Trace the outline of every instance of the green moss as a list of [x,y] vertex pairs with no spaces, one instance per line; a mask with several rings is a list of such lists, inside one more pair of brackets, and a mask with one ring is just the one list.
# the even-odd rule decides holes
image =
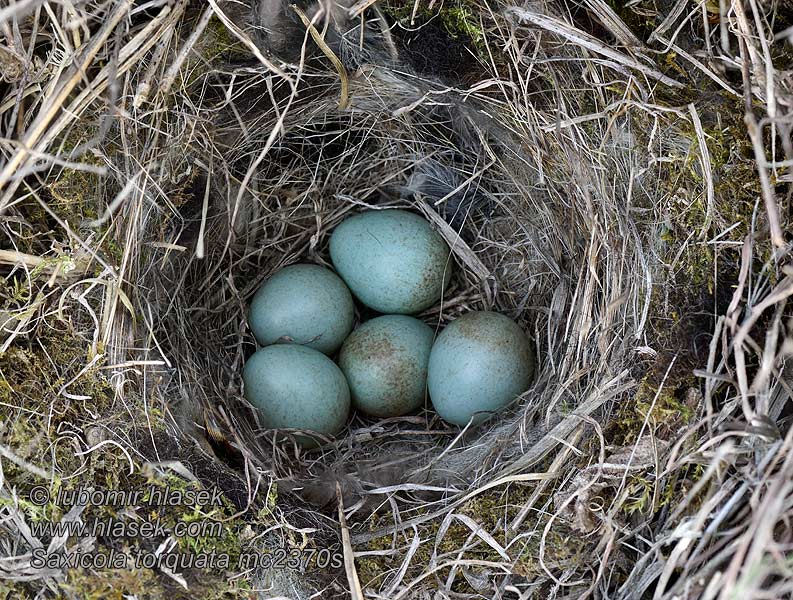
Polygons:
[[103,246],[106,255],[114,265],[120,265],[123,259],[124,250],[118,242],[110,236],[107,236],[104,241]]
[[643,476],[639,476],[626,481],[626,497],[621,506],[622,512],[629,515],[636,513],[646,513],[653,510],[652,503],[655,488],[654,483]]
[[[414,4],[392,0],[385,0],[381,7],[384,13],[398,23],[402,25],[409,26],[414,13],[415,5]],[[422,18],[431,16],[431,14],[426,6],[419,4],[416,11],[416,16]]]
[[608,0],[608,3],[615,12],[635,35],[641,39],[646,41],[658,24],[658,10],[655,0],[640,0],[637,2],[628,2],[624,0]]
[[[699,383],[692,372],[693,364],[691,358],[678,355],[676,362],[670,365],[671,358],[667,356],[659,357],[642,379],[633,398],[625,399],[604,430],[605,441],[612,448],[630,448],[642,438],[645,442],[654,439],[660,450],[662,442],[675,443],[681,431],[700,419],[702,408],[698,391]],[[665,506],[673,506],[683,498],[702,474],[702,470],[696,465],[685,466],[661,480],[651,474],[656,470],[650,465],[645,469],[627,473],[618,486],[609,486],[601,492],[604,505],[610,506],[616,501],[618,513],[628,520],[636,513],[647,517],[656,513]],[[616,498],[617,489],[621,486],[621,496]],[[596,449],[590,448],[589,455]]]
[[[94,170],[64,166],[53,167],[40,190],[41,198],[50,210],[46,210],[37,202],[29,199],[18,202],[15,208],[25,220],[25,226],[29,228],[28,234],[20,239],[20,250],[38,256],[50,256],[45,262],[32,270],[32,277],[47,277],[53,267],[61,262],[61,272],[75,266],[71,246],[73,242],[58,223],[65,222],[69,228],[82,238],[90,240],[94,251],[117,264],[123,254],[111,235],[105,235],[107,229],[96,228],[92,224],[105,209],[107,203],[118,191],[114,181],[96,171],[106,166],[104,162],[90,150],[96,143],[95,137],[98,127],[98,115],[87,113],[77,120],[53,142],[54,153],[70,162],[88,166]],[[109,138],[102,141],[102,150],[105,155],[111,155],[118,149]],[[9,283],[27,288],[27,277]],[[53,238],[61,252],[58,256],[52,256]],[[24,301],[23,295],[30,291],[26,290],[16,298]]]
[[[50,174],[45,188],[48,196],[47,201],[49,208],[76,230],[81,226],[82,221],[97,219],[98,211],[103,205],[103,196],[102,192],[103,176],[91,170],[62,167]],[[99,124],[94,120],[99,116],[87,115],[85,117],[74,121],[70,128],[64,131],[54,143],[58,153],[69,161],[96,168],[104,167],[104,163],[88,150],[95,144],[94,138]],[[34,205],[37,211],[41,210],[38,205]]]
[[[239,534],[240,522],[227,518],[237,512],[234,506],[227,498],[222,497],[222,506],[210,506],[190,505],[165,508],[158,507],[150,513],[150,520],[160,520],[169,529],[176,527],[178,523],[189,524],[200,524],[206,527],[196,535],[184,535],[176,538],[181,551],[196,554],[214,552],[228,554],[231,564],[236,564],[243,549]],[[174,475],[168,475],[164,477],[149,478],[147,482],[164,490],[176,490],[184,492],[201,490],[200,486]],[[256,519],[260,522],[270,524],[273,518],[265,520]]]
[[388,0],[382,6],[384,13],[401,25],[407,28],[419,27],[431,19],[438,18],[443,28],[450,38],[460,41],[473,50],[479,57],[487,58],[485,35],[481,23],[476,16],[479,10],[474,4],[464,0],[456,0],[452,2],[443,4],[439,9],[435,7],[431,10],[427,4],[419,3],[417,11],[415,4]]
[[133,595],[143,598],[155,599],[167,597],[161,592],[155,573],[149,569],[126,569],[88,570],[80,568],[70,570],[66,580],[59,586],[62,591],[69,593],[74,597],[86,600],[125,600]]
[[96,219],[100,193],[100,176],[93,172],[78,169],[64,168],[47,188],[51,197],[48,205],[60,218],[76,228],[83,219]]
[[[92,428],[105,433],[103,439],[138,439],[136,431],[143,432],[141,440],[164,436],[165,420],[161,410],[151,407],[145,414],[129,390],[125,398],[126,411],[115,406],[115,393],[98,361],[89,369],[84,369],[90,361],[90,344],[67,324],[54,321],[39,329],[35,346],[13,346],[0,356],[0,396],[5,404],[0,417],[0,442],[24,462],[55,472],[55,480],[49,484],[29,470],[7,460],[3,463],[6,485],[17,490],[16,504],[29,524],[59,521],[70,507],[57,504],[57,492],[84,489],[123,490],[148,490],[150,486],[184,491],[197,489],[197,485],[178,476],[158,474],[134,455],[131,474],[128,456],[117,445],[98,446],[97,441],[88,442],[95,450],[78,457],[71,437],[64,438],[64,431],[78,431],[86,439]],[[265,527],[273,524],[274,495],[266,499],[270,519],[232,518],[239,510],[223,495],[219,505],[174,504],[149,506],[144,500],[136,506],[88,505],[80,516],[84,523],[146,520],[163,525],[165,531],[175,534],[177,525],[199,524],[203,527],[176,537],[176,550],[193,557],[203,552],[227,555],[232,571],[248,543],[241,533],[246,527]],[[150,570],[135,564],[135,557],[155,552],[163,537],[117,537],[98,535],[92,553],[109,555],[113,551],[128,556],[126,568],[67,569],[62,591],[81,598],[120,598],[138,594],[147,598],[174,598],[174,582],[157,570]],[[182,572],[194,594],[203,598],[231,598],[246,585],[242,582],[229,582],[224,568],[187,569]],[[50,486],[50,501],[40,506],[28,499],[31,488],[44,484]],[[72,399],[61,393],[66,382]],[[73,548],[78,539],[69,539],[67,547]],[[90,396],[90,400],[75,400],[76,396]],[[136,450],[146,452],[142,442]],[[8,505],[13,501],[6,499],[1,504]]]
[[40,328],[36,337],[37,343],[28,347],[14,346],[0,356],[0,393],[7,403],[24,408],[26,414],[31,415],[28,419],[14,418],[14,412],[5,412],[0,422],[5,424],[5,434],[10,441],[20,447],[35,446],[35,441],[43,436],[54,435],[59,424],[73,419],[80,420],[85,414],[79,400],[69,399],[64,392],[74,396],[89,397],[85,401],[94,409],[98,410],[110,405],[114,397],[113,389],[100,368],[105,359],[96,360],[90,367],[86,368],[92,357],[91,343],[76,334],[70,324],[55,322],[45,327]]
[[206,28],[196,44],[194,50],[185,62],[173,85],[175,87],[181,86],[189,90],[196,85],[200,86],[209,71],[206,66],[213,66],[222,67],[230,62],[248,59],[252,56],[250,50],[214,15],[209,21]]
[[216,60],[229,61],[235,59],[250,57],[250,50],[232,33],[228,29],[215,15],[210,20],[204,33],[201,37],[197,50],[201,57],[208,62],[218,61]]
[[633,445],[642,431],[644,435],[655,435],[665,440],[670,440],[678,430],[693,421],[697,415],[696,411],[697,407],[690,404],[686,397],[687,391],[698,384],[690,371],[682,366],[671,373],[660,387],[663,376],[657,368],[651,369],[641,382],[633,399],[624,402],[606,428],[606,438],[609,444],[620,447]]
[[[750,141],[741,118],[742,108],[738,99],[725,99],[725,106],[718,116],[704,114],[703,127],[711,164],[714,189],[714,205],[709,216],[712,220],[710,234],[714,236],[737,224],[730,234],[731,239],[742,239],[748,233],[756,201],[761,192]],[[701,197],[686,211],[681,214],[681,220],[684,226],[701,229],[708,215],[705,198]],[[689,167],[692,180],[704,188],[705,180],[698,161],[699,143],[693,130],[688,132],[692,148],[697,151],[690,156]]]
[[[751,146],[743,120],[742,100],[712,88],[712,82],[701,85],[708,100],[699,95],[686,99],[689,90],[680,91],[677,101],[695,102],[707,148],[714,191],[712,202],[708,200],[706,174],[703,169],[699,137],[691,120],[669,115],[648,121],[640,112],[636,114],[634,131],[641,148],[651,143],[647,133],[654,129],[653,143],[665,160],[656,164],[653,179],[661,185],[666,204],[661,207],[663,226],[660,232],[660,254],[668,269],[657,272],[650,299],[649,344],[659,355],[652,375],[643,379],[634,406],[617,414],[613,431],[616,445],[630,444],[644,420],[649,405],[660,385],[663,369],[675,355],[677,362],[656,403],[649,423],[666,437],[674,427],[690,422],[690,412],[685,403],[686,389],[700,387],[702,382],[690,375],[695,368],[701,368],[707,358],[707,335],[714,327],[714,314],[722,314],[731,299],[740,263],[740,245],[708,242],[717,237],[722,242],[741,242],[750,230],[757,200],[760,194]],[[768,249],[758,244],[758,262],[764,262]],[[761,207],[758,218],[765,218]]]
[[479,52],[484,51],[484,33],[479,22],[470,8],[462,4],[458,6],[452,6],[446,9],[442,10],[440,14],[446,29],[451,36],[457,38],[463,37],[468,39]]

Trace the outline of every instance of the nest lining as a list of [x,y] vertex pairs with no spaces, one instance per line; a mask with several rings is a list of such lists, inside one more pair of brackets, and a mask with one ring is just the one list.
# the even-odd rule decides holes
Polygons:
[[[193,171],[195,198],[167,220],[154,217],[140,229],[143,239],[159,240],[164,227],[172,227],[174,244],[188,248],[183,253],[141,244],[137,264],[158,266],[141,271],[138,285],[152,309],[152,331],[179,372],[180,412],[232,447],[237,459],[268,474],[297,495],[290,509],[318,527],[328,527],[320,512],[336,502],[334,484],[339,482],[345,506],[369,507],[348,516],[365,524],[371,510],[387,501],[382,489],[395,486],[399,515],[352,539],[361,543],[447,512],[474,490],[528,469],[543,473],[551,452],[570,436],[580,439],[582,423],[613,409],[635,384],[630,377],[635,347],[643,337],[655,274],[652,255],[657,214],[667,201],[653,157],[636,145],[635,114],[629,109],[614,119],[592,118],[579,125],[574,119],[586,106],[560,106],[548,80],[573,99],[581,72],[573,49],[568,62],[535,60],[526,103],[516,101],[516,90],[493,83],[476,93],[463,92],[396,66],[366,46],[365,63],[350,77],[350,108],[339,110],[336,80],[319,64],[304,72],[309,92],[294,102],[284,116],[274,105],[289,92],[284,81],[243,81],[234,89],[242,98],[255,96],[245,113],[195,114],[201,142],[177,148]],[[539,358],[536,381],[511,408],[483,426],[463,433],[442,423],[431,409],[414,416],[379,421],[354,415],[347,430],[321,449],[306,453],[293,444],[276,444],[258,426],[256,413],[241,396],[241,368],[256,346],[246,324],[246,306],[258,286],[280,267],[302,260],[328,266],[327,239],[332,228],[355,210],[402,207],[424,215],[444,234],[454,254],[455,272],[444,302],[420,315],[431,327],[440,328],[466,310],[498,310],[515,319],[531,335]],[[522,49],[506,44],[506,54],[520,70],[528,63]],[[584,67],[587,78],[604,76],[600,66]],[[362,308],[357,319],[372,317]],[[530,40],[532,33],[512,31]],[[668,131],[663,144],[676,139]]]

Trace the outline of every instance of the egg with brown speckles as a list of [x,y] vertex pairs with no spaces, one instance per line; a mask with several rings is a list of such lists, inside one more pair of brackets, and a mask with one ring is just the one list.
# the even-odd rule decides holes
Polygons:
[[463,426],[473,419],[473,424],[481,423],[496,411],[500,410],[529,388],[533,376],[535,357],[529,340],[519,325],[506,316],[495,312],[485,311],[475,311],[464,314],[450,323],[438,336],[431,350],[428,367],[428,390],[433,405],[441,417],[452,424]]
[[346,339],[339,354],[339,365],[346,377],[350,388],[353,406],[367,414],[379,417],[393,417],[405,415],[418,409],[424,404],[428,362],[434,334],[431,328],[418,319],[403,315],[385,315],[366,322],[359,327]]
[[415,314],[439,302],[450,280],[452,263],[449,249],[442,236],[432,228],[427,220],[416,214],[402,210],[372,210],[349,217],[338,225],[332,234],[329,243],[331,259],[336,270],[355,296],[365,305],[381,313],[394,314]]

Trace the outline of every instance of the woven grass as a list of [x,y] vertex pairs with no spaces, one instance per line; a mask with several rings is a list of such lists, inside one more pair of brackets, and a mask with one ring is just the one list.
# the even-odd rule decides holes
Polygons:
[[[791,402],[789,236],[792,81],[790,6],[728,3],[713,5],[584,2],[410,4],[361,2],[351,6],[114,1],[99,3],[17,1],[0,7],[0,126],[0,262],[4,284],[0,292],[0,591],[30,597],[363,598],[781,598],[790,596]],[[497,310],[515,319],[531,337],[539,359],[535,383],[514,404],[481,427],[460,430],[443,423],[429,406],[416,415],[379,421],[354,414],[343,433],[312,451],[272,437],[242,395],[241,367],[256,347],[246,323],[246,306],[262,281],[294,261],[330,265],[326,242],[335,225],[355,211],[396,207],[423,214],[451,247],[455,275],[442,303],[419,316],[437,330],[468,310]],[[164,538],[36,537],[30,525],[50,521],[154,518],[150,508],[58,504],[59,489],[139,489],[151,485],[223,490],[219,507],[172,506],[157,513],[169,532]],[[84,553],[224,553],[233,559],[226,567],[37,568],[32,560],[36,547],[66,555],[79,546]],[[238,559],[281,549],[303,556],[325,549],[339,559],[329,566],[241,566]],[[177,537],[174,526],[189,519],[222,522],[221,535]],[[29,499],[35,485],[49,488],[52,500],[39,505]]]

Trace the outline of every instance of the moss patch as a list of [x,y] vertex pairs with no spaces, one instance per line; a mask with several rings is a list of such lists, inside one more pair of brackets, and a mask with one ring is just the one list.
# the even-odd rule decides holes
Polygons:
[[[78,501],[73,495],[86,490],[102,493],[140,491],[142,496],[126,502],[89,502],[78,516],[88,529],[68,531],[65,554],[48,555],[40,560],[59,560],[64,577],[59,584],[65,594],[81,598],[120,598],[134,594],[149,598],[199,597],[204,598],[231,598],[248,585],[245,581],[229,581],[228,572],[233,572],[242,551],[255,550],[245,528],[272,526],[274,498],[253,499],[270,507],[270,511],[246,514],[244,518],[232,518],[240,508],[222,488],[214,502],[197,502],[189,496],[204,488],[166,470],[155,470],[148,462],[152,436],[163,458],[174,458],[207,481],[228,488],[221,471],[206,462],[186,451],[178,451],[165,429],[163,413],[152,407],[145,414],[131,389],[121,402],[97,359],[91,364],[90,341],[81,337],[68,323],[56,322],[40,326],[34,344],[17,345],[0,355],[0,400],[4,406],[0,420],[0,442],[18,457],[16,461],[3,461],[6,489],[16,489],[16,497],[0,497],[0,507],[18,512],[46,548],[56,532],[40,528],[61,521]],[[77,547],[86,544],[85,555],[122,556],[123,562],[95,568],[72,562]],[[174,545],[154,566],[140,561],[141,557],[151,556],[171,537]],[[166,557],[178,554],[185,557],[180,564],[189,566],[175,569],[177,579],[165,574]],[[49,501],[38,501],[30,494],[37,485],[49,489]],[[226,559],[215,559],[215,566],[195,566],[200,557],[213,554]],[[25,465],[53,471],[53,481],[42,478]],[[152,524],[151,535],[129,535],[146,523]],[[152,497],[158,489],[171,500],[170,504]],[[189,587],[189,594],[176,580],[181,577]],[[122,450],[128,440],[136,450]],[[32,592],[36,587],[18,584]]]
[[382,6],[384,13],[396,23],[392,33],[401,45],[400,54],[421,73],[431,74],[442,77],[455,77],[465,80],[469,71],[477,71],[476,59],[487,60],[487,50],[485,40],[485,33],[480,22],[476,16],[477,8],[466,0],[458,0],[443,4],[430,10],[427,5],[420,3],[415,13],[413,4],[387,0]]
[[690,365],[682,365],[670,371],[664,382],[664,361],[660,360],[654,365],[642,380],[634,397],[625,401],[611,420],[605,432],[609,444],[620,447],[632,445],[636,442],[640,433],[644,435],[653,435],[663,440],[672,440],[678,432],[698,416],[698,396],[689,395],[690,390],[697,389],[698,384],[690,370]]

